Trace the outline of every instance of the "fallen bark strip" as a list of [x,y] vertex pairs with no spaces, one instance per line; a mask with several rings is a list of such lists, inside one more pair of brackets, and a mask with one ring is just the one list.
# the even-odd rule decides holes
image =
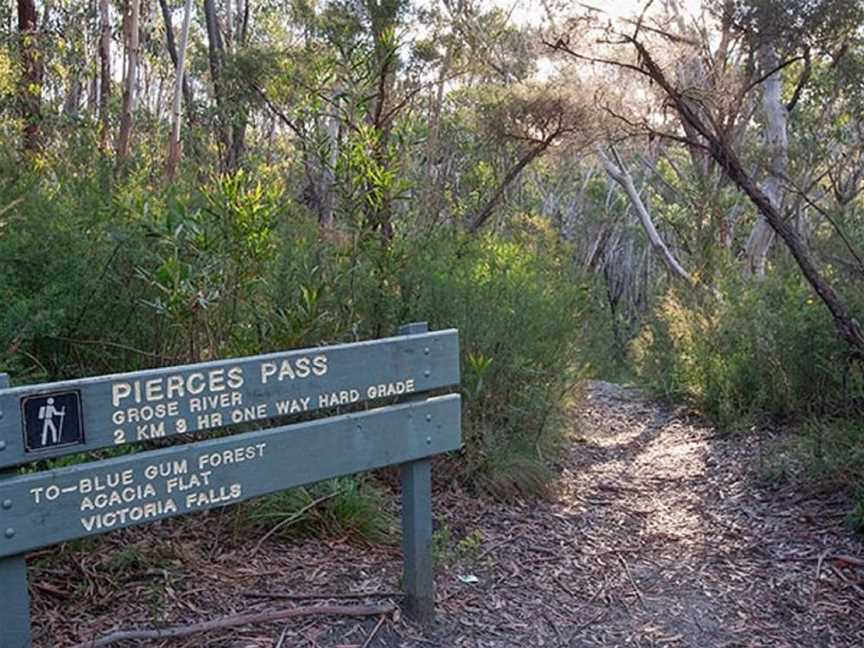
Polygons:
[[193,624],[156,629],[128,630],[115,631],[100,638],[76,644],[71,648],[101,648],[121,641],[138,640],[157,640],[183,637],[215,630],[246,625],[254,625],[272,622],[295,617],[317,615],[366,616],[386,615],[395,611],[395,606],[391,605],[381,606],[319,606],[299,607],[258,613],[235,615]]

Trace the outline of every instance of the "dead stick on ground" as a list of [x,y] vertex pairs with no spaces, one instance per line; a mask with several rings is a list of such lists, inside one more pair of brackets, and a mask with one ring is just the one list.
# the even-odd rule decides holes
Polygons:
[[854,557],[847,555],[839,554],[831,556],[831,560],[842,562],[852,565],[860,567],[864,567],[864,559]]
[[391,605],[383,606],[322,606],[300,607],[250,614],[236,615],[194,624],[157,629],[133,630],[123,630],[114,632],[97,639],[76,644],[70,648],[101,648],[121,641],[138,640],[157,640],[183,637],[215,630],[247,625],[257,625],[295,617],[317,615],[368,616],[388,615],[396,609]]
[[506,539],[491,546],[478,555],[476,560],[479,561],[486,557],[490,553],[495,550],[525,535],[524,531],[516,534]]
[[405,593],[397,591],[368,591],[353,593],[334,594],[332,593],[300,593],[296,594],[284,592],[268,592],[248,590],[243,590],[242,595],[252,598],[277,599],[284,600],[310,600],[314,599],[323,600],[344,600],[353,599],[403,597]]
[[586,621],[581,624],[575,628],[571,634],[569,639],[566,645],[571,645],[576,636],[582,631],[599,620],[607,614],[606,610],[602,610],[600,613]]
[[815,602],[816,597],[820,586],[820,578],[823,564],[824,560],[829,553],[826,549],[818,558],[817,562],[814,587],[812,593],[811,601]]
[[361,648],[368,648],[376,635],[384,623],[386,619],[386,615],[382,615],[378,622],[364,642]]
[[617,554],[619,559],[623,566],[626,574],[634,591],[636,594],[640,604],[643,609],[646,609],[645,601],[641,592],[637,586],[633,577],[631,573],[628,565],[624,558],[619,554]]
[[559,586],[564,591],[573,598],[575,599],[577,598],[573,591],[562,581],[560,577],[556,575],[557,576],[553,576],[553,579]]
[[277,644],[276,644],[275,648],[282,648],[289,628],[290,627],[287,623],[281,634]]
[[860,586],[855,583],[851,581],[838,569],[832,565],[831,569],[841,580],[852,588],[859,596],[864,597],[864,590]]
[[342,489],[317,499],[305,506],[289,517],[277,524],[266,533],[258,542],[255,546],[252,552],[253,555],[257,554],[262,544],[275,533],[301,519],[304,514],[322,503],[343,493],[345,489]]

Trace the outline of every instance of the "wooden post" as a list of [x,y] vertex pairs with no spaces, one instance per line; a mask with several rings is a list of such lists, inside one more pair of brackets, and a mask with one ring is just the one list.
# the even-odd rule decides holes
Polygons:
[[[434,586],[432,556],[431,464],[429,458],[402,464],[401,469],[402,503],[402,543],[404,564],[403,581],[405,592],[405,611],[410,618],[424,626],[430,625],[434,619]],[[399,335],[408,335],[428,332],[428,324],[424,322],[404,325],[399,329]]]
[[[24,554],[4,558],[0,558],[0,592],[3,592],[3,603],[0,607],[0,645],[4,648],[31,648],[32,644],[30,617],[30,607],[26,561]],[[3,524],[3,512],[11,507],[11,501],[2,501],[0,505],[0,534],[15,533],[14,529]],[[9,388],[9,375],[0,372],[0,390]],[[16,474],[15,468],[6,470],[0,469],[0,480]],[[0,410],[0,420],[7,414]],[[6,442],[0,437],[0,443]]]

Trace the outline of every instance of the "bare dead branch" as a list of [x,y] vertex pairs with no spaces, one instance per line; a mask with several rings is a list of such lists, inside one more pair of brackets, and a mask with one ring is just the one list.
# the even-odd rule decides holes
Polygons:
[[638,66],[610,59],[589,56],[581,54],[571,49],[564,39],[560,38],[553,43],[544,39],[542,41],[544,45],[556,51],[562,52],[577,59],[592,63],[596,63],[624,68],[638,73],[644,76],[648,76],[645,70]]
[[768,79],[778,72],[784,69],[794,63],[801,60],[805,60],[805,56],[798,56],[787,60],[779,64],[769,71],[748,84],[742,91],[739,96],[742,98],[754,88]]
[[805,50],[804,56],[805,66],[800,76],[792,97],[790,101],[786,105],[786,109],[788,113],[792,112],[796,106],[799,100],[804,87],[806,85],[810,78],[812,70],[812,63],[809,48]]
[[300,607],[250,614],[234,615],[199,623],[169,627],[161,629],[121,630],[110,633],[100,638],[76,644],[70,648],[100,648],[124,641],[159,640],[183,637],[210,632],[217,630],[247,625],[258,625],[303,616],[350,616],[359,617],[386,615],[392,613],[396,608],[392,605],[383,605],[379,606],[318,606]]

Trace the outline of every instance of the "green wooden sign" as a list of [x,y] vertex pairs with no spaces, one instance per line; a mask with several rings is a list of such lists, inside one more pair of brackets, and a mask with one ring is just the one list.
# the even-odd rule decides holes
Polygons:
[[[380,340],[29,387],[9,389],[6,377],[0,373],[0,468],[81,451],[255,421],[264,429],[174,445],[166,448],[23,475],[0,473],[0,585],[5,597],[0,610],[0,647],[23,648],[31,645],[25,554],[31,550],[64,541],[233,504],[291,487],[389,465],[402,465],[404,578],[407,612],[424,623],[433,615],[431,544],[431,456],[461,447],[460,399],[457,394],[429,397],[428,392],[459,383],[458,335],[454,330],[431,333],[422,324],[403,327],[400,336]],[[273,427],[280,417],[371,401],[371,409]],[[377,400],[403,396],[401,404],[374,407]]]
[[221,361],[16,388],[0,392],[0,468],[73,453],[219,428],[241,423],[255,422],[426,391],[459,383],[458,334],[451,330]]

